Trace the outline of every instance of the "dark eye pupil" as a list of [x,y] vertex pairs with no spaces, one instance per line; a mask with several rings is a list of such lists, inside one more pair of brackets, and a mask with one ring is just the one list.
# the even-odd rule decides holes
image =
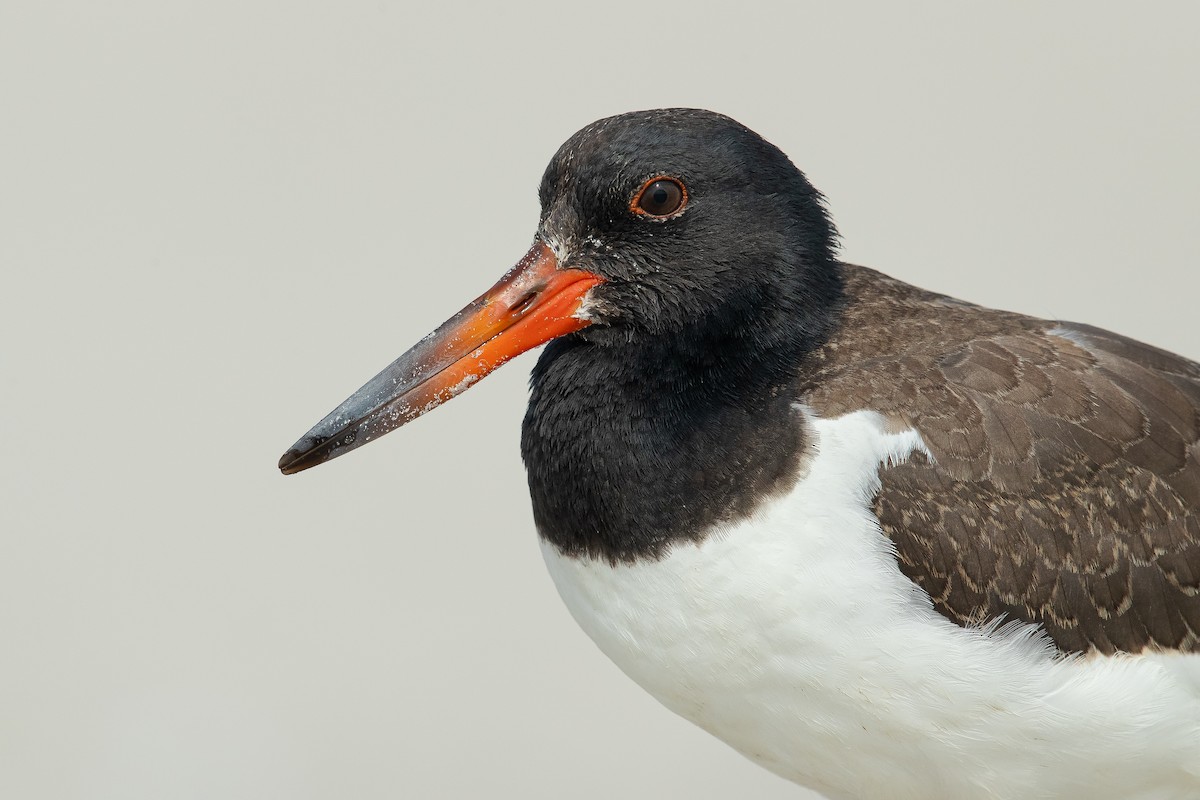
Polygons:
[[672,181],[660,180],[651,184],[642,194],[640,202],[641,210],[651,215],[660,216],[671,214],[679,208],[682,200],[682,192],[678,184]]

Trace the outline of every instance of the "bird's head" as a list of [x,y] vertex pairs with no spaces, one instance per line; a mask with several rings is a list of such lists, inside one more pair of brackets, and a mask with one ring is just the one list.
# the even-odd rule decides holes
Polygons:
[[624,114],[595,122],[572,136],[552,158],[540,184],[541,217],[532,248],[499,282],[385,369],[321,421],[280,459],[280,469],[288,475],[342,455],[408,422],[465,390],[508,359],[550,340],[572,334],[600,347],[668,348],[683,358],[703,358],[714,342],[734,342],[744,349],[743,370],[762,369],[820,335],[826,309],[838,293],[833,261],[835,235],[819,194],[781,151],[729,117],[702,110],[666,109]]
[[733,119],[712,112],[692,109],[664,109],[626,114],[597,121],[575,134],[556,153],[543,176],[539,192],[542,210],[537,239],[549,246],[562,266],[591,272],[605,281],[589,294],[584,310],[595,324],[580,335],[598,343],[624,343],[660,335],[674,336],[697,327],[728,328],[790,294],[810,289],[832,257],[834,234],[818,193],[781,151]]

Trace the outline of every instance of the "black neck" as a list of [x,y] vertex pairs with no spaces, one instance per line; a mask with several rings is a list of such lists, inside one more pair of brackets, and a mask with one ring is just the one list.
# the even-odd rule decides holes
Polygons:
[[765,499],[791,487],[803,452],[804,432],[795,406],[794,385],[805,356],[822,343],[832,329],[840,296],[840,281],[834,277],[822,291],[803,294],[803,307],[773,307],[753,297],[754,313],[733,316],[745,323],[719,326],[617,346],[592,343],[577,334],[552,343],[544,352],[532,376],[532,395],[523,428],[522,446],[539,534],[568,555],[602,558],[614,563],[661,556],[672,544],[700,539],[716,526],[746,517]]

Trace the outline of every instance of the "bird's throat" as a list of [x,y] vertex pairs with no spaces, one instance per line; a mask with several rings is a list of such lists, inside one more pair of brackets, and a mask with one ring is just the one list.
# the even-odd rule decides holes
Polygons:
[[801,415],[794,403],[790,383],[743,387],[723,383],[720,370],[647,363],[663,354],[635,353],[594,345],[577,338],[554,342],[543,355],[534,375],[531,400],[523,429],[522,446],[539,534],[567,555],[605,559],[613,563],[660,557],[676,542],[700,540],[715,529],[748,516],[764,501],[791,487],[801,464],[805,438]]

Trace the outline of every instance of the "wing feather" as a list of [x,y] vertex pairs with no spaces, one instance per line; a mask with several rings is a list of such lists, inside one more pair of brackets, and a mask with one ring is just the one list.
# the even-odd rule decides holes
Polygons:
[[847,267],[848,299],[841,333],[813,357],[802,388],[802,399],[825,417],[868,407],[920,432],[933,456],[883,468],[875,509],[884,531],[894,541],[900,570],[929,593],[937,611],[960,624],[975,624],[1002,617],[1040,623],[1063,652],[1169,650],[1200,651],[1200,364],[1104,330],[989,310],[934,295],[858,267]]

